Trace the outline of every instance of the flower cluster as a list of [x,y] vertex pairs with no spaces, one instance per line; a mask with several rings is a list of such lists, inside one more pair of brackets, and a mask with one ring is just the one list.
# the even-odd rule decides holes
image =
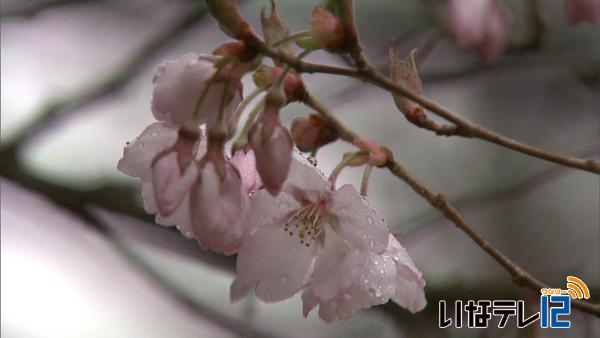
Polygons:
[[[280,111],[286,104],[305,98],[305,90],[299,75],[284,65],[269,66],[261,64],[261,55],[251,46],[241,41],[223,43],[212,54],[188,55],[162,64],[156,69],[151,109],[157,121],[149,126],[133,141],[125,146],[123,158],[118,163],[119,171],[142,180],[141,193],[145,210],[156,215],[157,224],[177,227],[182,234],[197,241],[203,248],[226,255],[237,254],[237,276],[231,286],[230,299],[235,302],[253,290],[258,298],[266,302],[282,301],[301,291],[305,316],[318,305],[320,318],[328,322],[349,317],[356,311],[392,300],[414,313],[425,307],[424,282],[419,271],[382,219],[352,185],[336,187],[333,179],[328,180],[315,165],[294,148],[312,152],[338,138],[337,130],[324,119],[314,116],[295,120],[291,132],[280,120]],[[209,2],[211,11],[222,16],[220,23],[225,32],[237,38],[251,36],[252,32],[229,1]],[[279,42],[289,34],[273,7],[270,16],[262,12],[261,19],[267,42],[283,53],[293,53],[292,44]],[[384,163],[387,155],[383,148],[361,138],[356,144],[375,166]],[[248,102],[262,93],[263,97],[248,116],[243,128],[238,133],[238,121]],[[257,88],[244,99],[241,78],[251,72]],[[333,19],[333,13],[316,13],[313,24]],[[336,49],[352,40],[345,36],[341,45],[320,42],[325,48]],[[312,37],[319,41],[329,33],[316,29]]]
[[[227,56],[204,55],[187,55],[161,64],[156,71],[151,109],[157,121],[149,126],[133,141],[127,144],[118,166],[119,171],[142,180],[141,194],[146,212],[156,215],[156,222],[166,226],[176,226],[183,235],[196,240],[203,248],[227,255],[237,254],[237,276],[231,287],[231,301],[237,301],[254,288],[257,297],[266,302],[282,301],[303,290],[304,315],[318,305],[320,318],[330,322],[338,318],[347,318],[356,311],[392,300],[414,312],[425,307],[424,282],[420,273],[381,218],[352,185],[337,188],[309,161],[295,147],[290,132],[279,120],[279,109],[294,98],[282,83],[280,88],[275,87],[277,80],[269,81],[261,114],[252,122],[248,131],[247,144],[227,156],[225,148],[242,99],[240,73],[230,69],[241,69],[240,61],[227,62]],[[304,127],[310,135],[324,129],[333,132],[322,120]],[[288,76],[276,68],[271,68],[275,76]],[[265,67],[259,70],[264,75]],[[294,83],[294,78],[285,81]]]

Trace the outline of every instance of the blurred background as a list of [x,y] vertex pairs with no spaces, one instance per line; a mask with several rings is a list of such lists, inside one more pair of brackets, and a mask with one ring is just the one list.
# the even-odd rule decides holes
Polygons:
[[[229,305],[229,288],[236,260],[208,253],[172,230],[155,225],[140,207],[139,182],[115,171],[126,141],[134,139],[153,119],[149,109],[154,65],[189,52],[210,52],[226,38],[201,2],[180,0],[43,0],[2,0],[1,35],[1,336],[10,337],[552,337],[565,335],[565,331],[536,329],[537,323],[524,330],[516,330],[513,318],[506,329],[438,329],[438,300],[525,299],[538,312],[538,294],[513,284],[509,274],[406,185],[383,170],[374,171],[369,193],[370,200],[405,246],[427,281],[428,307],[415,316],[391,303],[357,313],[352,319],[327,325],[313,313],[304,320],[299,296],[278,304],[264,304],[251,297],[237,304]],[[387,46],[394,37],[402,53],[414,48],[430,49],[420,67],[426,95],[473,121],[518,140],[558,153],[597,159],[600,155],[600,29],[588,23],[569,25],[564,18],[564,0],[532,1],[503,1],[514,17],[507,49],[494,67],[483,66],[476,52],[462,50],[435,25],[439,15],[431,9],[442,1],[409,1],[377,0],[356,2],[357,21],[368,58],[387,73]],[[563,287],[567,275],[577,275],[591,287],[592,301],[600,301],[600,181],[597,175],[552,164],[475,139],[438,137],[405,121],[387,92],[353,79],[322,75],[305,75],[306,85],[344,121],[358,132],[390,147],[404,166],[436,190],[444,193],[489,240],[521,266],[553,287]],[[279,0],[279,12],[292,31],[306,29],[315,1]],[[574,310],[569,337],[599,337],[600,320]],[[319,151],[318,165],[328,174],[349,147],[338,142]],[[259,32],[258,16],[267,0],[239,1],[244,15]],[[282,112],[286,123],[311,112],[295,103]],[[319,51],[308,58],[313,61],[343,65],[342,59]],[[360,184],[361,170],[349,169],[340,176],[340,183]],[[254,85],[245,79],[245,93]]]

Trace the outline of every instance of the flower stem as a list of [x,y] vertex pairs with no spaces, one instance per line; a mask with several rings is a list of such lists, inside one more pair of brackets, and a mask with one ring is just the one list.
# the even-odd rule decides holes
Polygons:
[[260,102],[256,104],[254,108],[251,111],[240,134],[234,143],[232,147],[232,151],[234,152],[240,149],[245,146],[248,142],[248,132],[253,123],[256,119],[259,113],[264,106],[265,102],[264,96]]
[[229,135],[233,137],[237,131],[237,126],[241,115],[251,101],[255,98],[262,92],[264,91],[264,88],[257,87],[251,92],[242,100],[237,108],[233,113],[229,128]]
[[360,191],[361,195],[366,197],[367,195],[368,188],[370,176],[373,166],[374,165],[368,164],[367,164],[364,169],[361,183],[361,187]]
[[329,177],[329,180],[334,188],[335,188],[336,182],[338,177],[342,170],[346,167],[353,161],[357,158],[361,156],[364,156],[365,152],[357,152],[344,157],[332,171]]
[[272,47],[276,47],[282,44],[290,41],[294,41],[303,38],[308,37],[312,36],[311,35],[310,31],[306,30],[302,30],[304,31],[299,31],[291,34],[284,38],[273,43]]

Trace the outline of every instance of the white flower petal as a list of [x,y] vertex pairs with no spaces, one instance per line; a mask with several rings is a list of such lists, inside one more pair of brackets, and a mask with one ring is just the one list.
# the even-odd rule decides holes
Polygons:
[[208,163],[201,169],[200,178],[190,191],[190,208],[193,233],[203,247],[228,255],[235,253],[241,244],[242,240],[247,232],[244,226],[243,220],[248,208],[248,196],[242,185],[236,169],[229,165],[225,166],[225,178],[221,179],[212,163]]
[[143,180],[151,180],[152,175],[151,170],[151,165],[153,160],[159,153],[172,146],[177,141],[178,128],[167,123],[161,122],[156,122],[147,127],[136,139],[130,142],[124,149],[123,156],[120,160],[117,166],[118,170],[130,176],[141,178]]
[[377,214],[375,210],[368,205],[366,200],[359,195],[355,188],[351,185],[344,185],[332,193],[329,212],[336,216],[334,228],[339,235],[361,249],[379,253],[385,249],[388,243],[389,229],[381,217]]
[[308,160],[305,156],[298,151],[294,149],[289,174],[286,183],[295,186],[300,187],[304,190],[313,190],[321,192],[329,190],[331,185],[330,183],[321,171],[310,162]]
[[292,212],[300,207],[300,204],[294,199],[292,195],[284,192],[275,197],[271,195],[265,190],[259,190],[250,196],[250,207],[245,219],[246,227],[250,233],[259,227],[265,225],[274,224],[278,222],[282,224],[286,222],[282,220],[288,217]]
[[311,287],[315,295],[323,300],[327,300],[335,298],[346,291],[352,285],[367,262],[368,255],[368,251],[362,251],[349,245],[332,230],[327,228],[324,236],[325,242],[322,249],[319,250],[315,263]]
[[238,275],[236,283],[243,286],[256,285],[255,289],[256,297],[266,302],[274,302],[286,299],[295,294],[302,286],[305,277],[311,265],[314,255],[312,248],[308,248],[300,243],[298,237],[289,235],[280,224],[260,226],[253,235],[245,239],[239,251],[237,259],[237,267]]

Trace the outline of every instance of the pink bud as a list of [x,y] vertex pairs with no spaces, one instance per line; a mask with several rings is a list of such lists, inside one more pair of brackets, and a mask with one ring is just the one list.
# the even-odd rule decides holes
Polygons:
[[255,155],[253,150],[248,147],[244,147],[246,148],[236,151],[230,161],[238,170],[241,176],[242,184],[248,193],[250,193],[258,189],[262,186],[261,180],[256,168],[256,160]]
[[250,144],[255,153],[257,162],[257,170],[266,189],[274,196],[279,193],[288,175],[292,156],[293,142],[289,131],[282,125],[278,115],[280,105],[274,104],[269,104],[269,98],[260,119],[253,125],[249,131],[249,138]]
[[566,6],[566,11],[569,22],[573,24],[583,21],[588,21],[596,25],[600,25],[600,0],[566,0],[565,4]]
[[336,140],[337,138],[337,133],[336,129],[331,127],[324,119],[316,115],[312,115],[307,118],[298,118],[293,121],[291,128],[291,133],[294,141],[300,151],[307,152],[312,152],[327,144]]
[[197,175],[197,169],[195,164],[192,164],[193,158],[193,149],[196,138],[190,137],[180,131],[178,140],[171,148],[157,155],[152,164],[152,179],[154,190],[154,195],[159,212],[161,216],[169,216],[178,208],[196,179]]
[[485,63],[489,65],[494,63],[497,59],[502,51],[509,31],[509,27],[512,21],[510,13],[496,0],[450,0],[449,5],[450,27],[458,44],[463,48],[477,48]]
[[310,29],[312,37],[320,43],[323,47],[326,50],[333,53],[345,53],[349,51],[349,47],[346,39],[342,22],[330,12],[324,8],[320,7],[316,7],[312,14],[311,26]]

